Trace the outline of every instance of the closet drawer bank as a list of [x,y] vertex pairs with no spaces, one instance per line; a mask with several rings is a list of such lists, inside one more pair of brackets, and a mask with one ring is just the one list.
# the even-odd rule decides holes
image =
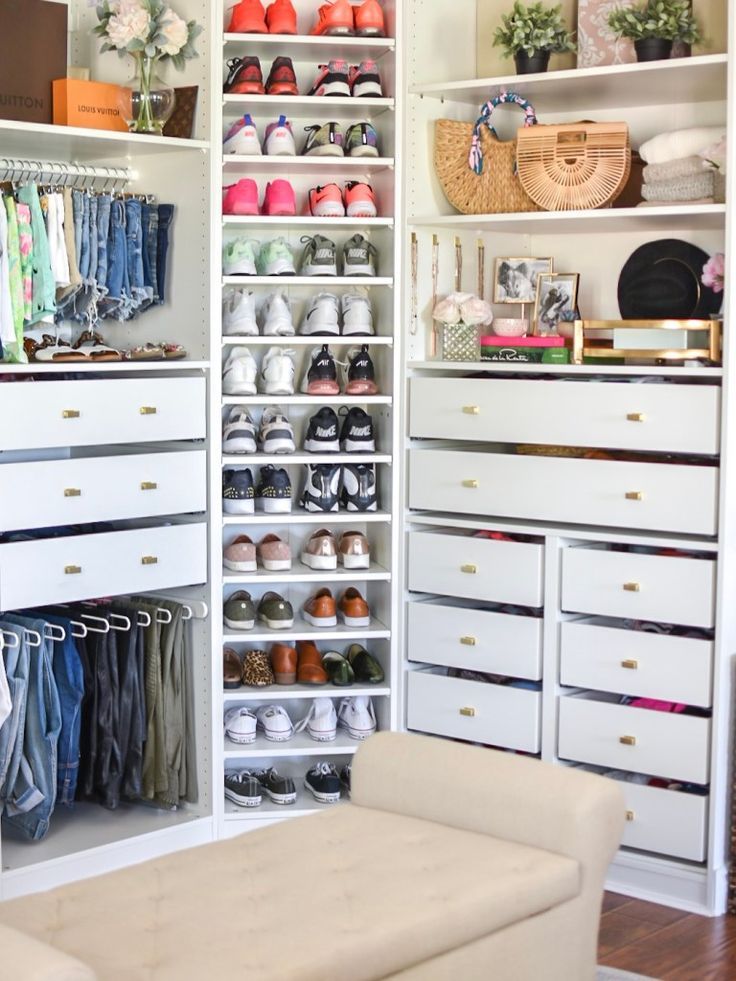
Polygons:
[[656,386],[615,382],[605,384],[577,381],[534,381],[499,379],[473,379],[413,378],[410,390],[410,433],[412,437],[504,442],[523,442],[644,451],[710,454],[719,453],[720,425],[720,390],[717,386],[661,384]]
[[88,598],[151,590],[205,582],[207,577],[207,523],[192,523],[60,538],[0,544],[0,611]]
[[3,418],[13,420],[12,426],[3,426],[0,435],[0,450],[8,450],[100,445],[185,439],[202,439],[206,437],[206,380],[201,377],[169,378],[147,378],[136,379],[52,381],[34,384],[8,383],[0,385],[0,408]]
[[415,509],[512,517],[558,522],[711,535],[717,532],[718,469],[713,467],[559,458],[462,451],[417,449],[410,452],[410,507]]
[[709,559],[644,554],[579,547],[563,549],[561,603],[563,611],[635,619],[641,619],[706,628],[713,628],[715,620],[715,594],[716,562]]
[[709,751],[710,719],[689,715],[663,712],[619,704],[612,698],[584,696],[560,696],[558,753],[560,758],[700,784],[707,784],[709,777]]
[[81,458],[39,462],[0,465],[0,499],[3,503],[0,523],[5,531],[119,519],[129,519],[205,511],[207,503],[206,451],[176,452]]
[[417,602],[408,604],[408,657],[412,661],[500,674],[526,679],[539,680],[542,676],[542,619],[538,618],[424,602]]
[[531,543],[498,541],[448,533],[413,532],[409,536],[408,559],[408,586],[409,590],[480,600],[519,604],[534,607],[542,606],[543,598],[543,546]]
[[541,708],[541,693],[491,684],[454,678],[430,670],[410,672],[408,676],[408,705],[407,724],[409,729],[485,744],[535,753],[540,750]]
[[707,640],[642,631],[628,630],[569,621],[561,624],[561,654],[560,681],[562,685],[632,695],[707,707],[712,704],[712,667],[713,643]]
[[708,797],[655,787],[639,785],[625,781],[618,781],[626,799],[627,819],[621,844],[625,846],[694,861],[704,861],[706,852],[708,809]]

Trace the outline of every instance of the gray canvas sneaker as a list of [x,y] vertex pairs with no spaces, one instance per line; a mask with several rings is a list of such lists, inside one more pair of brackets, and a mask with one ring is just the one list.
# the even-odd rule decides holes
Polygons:
[[318,234],[314,236],[302,236],[301,241],[305,246],[301,262],[301,276],[337,276],[337,266],[336,247],[334,242]]

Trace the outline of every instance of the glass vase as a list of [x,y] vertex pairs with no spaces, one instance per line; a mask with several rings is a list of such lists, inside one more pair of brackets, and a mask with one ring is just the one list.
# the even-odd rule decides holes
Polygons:
[[121,91],[120,111],[131,132],[146,134],[161,135],[164,127],[174,111],[175,103],[175,90],[160,79],[158,72],[158,59],[142,55],[135,55],[136,71],[134,76]]

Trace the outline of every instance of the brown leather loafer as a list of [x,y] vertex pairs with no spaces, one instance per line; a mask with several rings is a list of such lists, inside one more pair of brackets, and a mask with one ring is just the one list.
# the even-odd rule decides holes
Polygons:
[[370,613],[368,604],[359,591],[354,587],[350,587],[341,595],[338,606],[346,626],[353,627],[368,627],[370,624]]
[[314,643],[310,641],[297,641],[297,648],[298,655],[297,678],[298,683],[308,685],[325,685],[328,681],[328,676],[322,664],[322,656]]
[[223,676],[224,688],[227,690],[237,689],[241,687],[242,666],[240,658],[234,649],[225,646],[223,653]]
[[317,627],[332,627],[337,625],[336,606],[335,600],[328,588],[322,588],[304,604],[303,612],[304,618],[311,625]]
[[297,673],[297,652],[295,648],[283,643],[276,643],[272,645],[270,652],[271,663],[277,685],[292,685],[296,683]]

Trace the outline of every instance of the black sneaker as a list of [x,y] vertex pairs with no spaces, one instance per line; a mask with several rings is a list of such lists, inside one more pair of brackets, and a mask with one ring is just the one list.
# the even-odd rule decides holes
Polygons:
[[340,395],[340,388],[337,378],[337,368],[335,359],[328,345],[324,344],[321,348],[314,348],[311,353],[310,363],[302,381],[302,390],[304,394],[320,396],[325,395]]
[[241,57],[230,59],[227,64],[228,70],[228,75],[224,85],[224,92],[230,94],[261,95],[265,93],[262,70],[259,58],[253,56]]
[[339,776],[340,776],[340,783],[343,791],[348,798],[351,796],[351,764],[347,763],[341,768]]
[[260,805],[262,801],[262,792],[260,782],[251,771],[246,771],[225,773],[224,782],[224,793],[226,798],[241,807],[254,807]]
[[291,513],[291,501],[292,489],[288,472],[282,468],[277,468],[272,465],[267,465],[261,468],[257,493],[259,509],[267,513]]
[[293,778],[279,775],[275,768],[271,768],[255,771],[253,775],[257,778],[262,788],[266,793],[271,801],[278,804],[287,805],[295,803],[297,796],[296,787]]
[[277,56],[273,62],[266,83],[265,90],[266,94],[276,96],[295,96],[299,94],[293,63],[291,57]]
[[351,348],[347,354],[348,362],[344,372],[344,388],[345,394],[353,396],[370,396],[378,394],[378,387],[375,380],[375,369],[367,345],[363,345],[359,348]]
[[376,447],[372,417],[360,407],[353,407],[346,411],[340,434],[340,444],[343,451],[348,453],[359,452],[375,452]]
[[342,503],[346,510],[356,512],[375,511],[378,507],[375,464],[345,464],[343,468],[343,488],[341,497]]
[[229,514],[254,514],[255,493],[252,474],[250,469],[226,469],[223,473],[223,510]]
[[341,792],[340,778],[334,765],[328,762],[316,762],[305,775],[304,785],[319,803],[335,803],[340,800]]
[[334,512],[339,510],[339,491],[341,468],[338,464],[319,464],[317,465],[307,465],[307,481],[300,503],[303,508],[311,512]]
[[339,452],[340,446],[338,435],[338,419],[334,410],[329,407],[323,407],[314,415],[310,418],[304,442],[304,449],[311,453],[328,453]]

